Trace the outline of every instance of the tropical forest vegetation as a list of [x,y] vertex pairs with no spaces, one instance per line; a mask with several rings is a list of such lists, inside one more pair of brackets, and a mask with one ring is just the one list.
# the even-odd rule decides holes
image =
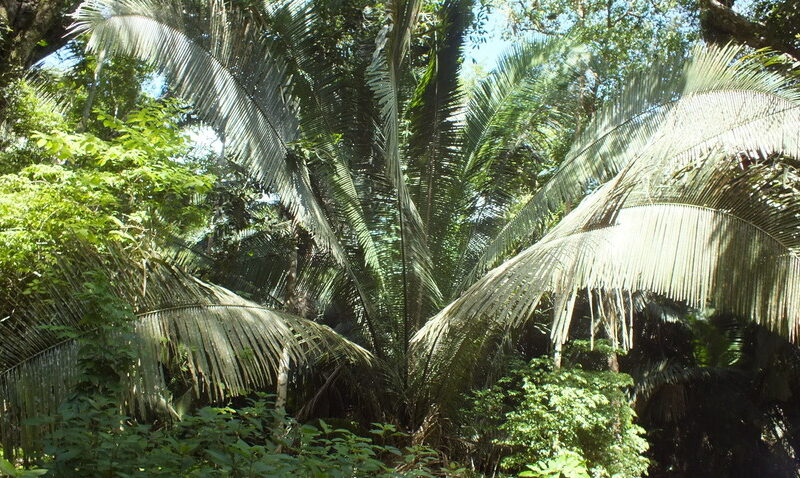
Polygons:
[[800,477],[800,28],[800,5],[793,0],[6,0],[0,3],[0,475],[16,477],[643,477]]

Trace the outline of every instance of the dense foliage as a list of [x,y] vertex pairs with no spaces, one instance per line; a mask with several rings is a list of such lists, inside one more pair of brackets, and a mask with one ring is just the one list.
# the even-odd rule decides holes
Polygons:
[[95,116],[105,132],[106,139],[91,132],[77,132],[65,115],[58,112],[58,103],[49,97],[40,98],[28,84],[20,83],[9,90],[4,149],[0,156],[0,227],[0,266],[4,288],[31,291],[47,280],[50,268],[63,256],[72,253],[88,244],[101,249],[108,241],[122,243],[126,248],[148,249],[153,242],[166,243],[169,237],[184,235],[206,224],[207,208],[200,200],[211,188],[215,178],[205,173],[204,157],[193,157],[185,136],[175,123],[183,112],[174,101],[154,101],[128,114],[121,120],[99,109]]
[[[470,407],[462,411],[460,432],[465,443],[473,443],[468,452],[487,472],[498,465],[507,472],[526,472],[526,476],[556,477],[561,476],[574,477],[638,477],[646,473],[649,463],[643,454],[648,448],[643,429],[632,422],[635,415],[626,392],[633,383],[629,376],[614,371],[585,369],[578,362],[566,364],[562,369],[552,370],[552,360],[537,357],[528,363],[518,363],[512,366],[511,374],[498,380],[492,387],[475,391],[470,398]],[[605,365],[605,359],[591,365]]]
[[105,476],[112,477],[240,477],[244,478],[290,476],[329,477],[368,477],[433,476],[427,466],[438,461],[436,452],[424,446],[396,447],[406,436],[392,425],[374,424],[369,432],[371,438],[357,435],[347,428],[335,428],[320,420],[318,425],[300,424],[291,419],[264,394],[256,394],[255,398],[238,400],[240,407],[203,407],[183,416],[176,422],[143,423],[141,419],[121,414],[120,405],[125,401],[125,377],[135,372],[134,363],[137,358],[132,342],[132,322],[136,319],[127,305],[118,301],[108,286],[109,280],[100,270],[82,273],[84,281],[80,295],[91,311],[84,319],[92,328],[87,332],[68,327],[54,327],[62,338],[76,340],[80,347],[77,361],[78,377],[73,394],[61,404],[57,414],[30,419],[24,426],[29,430],[47,430],[43,448],[38,457],[40,467],[15,469],[8,461],[0,463],[0,471],[19,477],[43,475],[65,477]]
[[509,1],[499,2],[506,13],[511,27],[505,34],[512,38],[524,38],[531,33],[571,37],[577,36],[586,43],[594,55],[591,63],[584,74],[580,94],[585,96],[584,106],[593,110],[605,99],[619,93],[626,78],[664,57],[685,54],[689,45],[697,39],[696,16],[693,12],[691,3],[678,0],[655,1],[635,0],[631,1],[579,0],[573,4],[556,0],[547,0],[531,4]]
[[[370,431],[370,437],[362,437],[345,428],[334,428],[323,421],[317,426],[292,422],[274,408],[272,402],[261,399],[239,408],[202,408],[183,418],[177,425],[157,428],[137,423],[119,413],[117,403],[100,397],[73,400],[65,404],[57,417],[56,431],[50,438],[44,451],[53,458],[42,466],[54,476],[65,477],[104,476],[129,477],[240,477],[245,478],[291,476],[326,477],[366,477],[433,476],[425,465],[437,460],[435,453],[424,447],[399,448],[390,444],[403,439],[393,426],[378,426]],[[407,470],[398,473],[396,467]]]
[[[416,1],[315,0],[304,2],[102,0],[83,2],[72,17],[71,44],[60,53],[72,67],[66,72],[44,70],[6,86],[0,105],[0,383],[0,472],[20,476],[369,476],[489,475],[607,477],[719,475],[796,476],[800,444],[798,349],[792,342],[800,330],[800,173],[800,92],[793,66],[793,13],[784,2],[756,2],[763,11],[743,16],[721,2],[541,1],[532,8],[507,1],[515,44],[489,73],[464,81],[460,71],[470,42],[479,41],[489,5],[468,0]],[[27,27],[13,22],[19,32],[0,31],[0,51],[15,51],[14,72],[33,53],[13,42]],[[689,45],[700,36],[741,39],[748,47],[777,46],[783,56],[740,46]],[[763,26],[786,25],[789,37],[758,34]],[[11,25],[7,9],[0,6],[0,28]],[[732,17],[743,30],[726,31]]]

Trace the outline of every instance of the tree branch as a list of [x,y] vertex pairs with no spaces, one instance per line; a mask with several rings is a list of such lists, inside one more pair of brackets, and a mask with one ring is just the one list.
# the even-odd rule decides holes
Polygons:
[[725,43],[732,41],[744,44],[756,49],[769,48],[790,56],[796,60],[800,60],[800,49],[782,39],[764,25],[758,22],[751,21],[718,0],[699,0],[700,20],[702,30],[705,40],[711,43]]

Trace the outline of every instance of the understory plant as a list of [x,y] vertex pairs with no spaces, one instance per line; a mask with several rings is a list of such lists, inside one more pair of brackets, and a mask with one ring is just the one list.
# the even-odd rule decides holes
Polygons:
[[14,476],[35,476],[43,474],[66,478],[97,477],[235,477],[246,478],[296,476],[313,477],[392,477],[433,476],[428,466],[438,461],[437,453],[424,446],[402,446],[407,437],[392,425],[375,423],[366,438],[344,427],[333,427],[320,419],[317,424],[301,424],[287,416],[283,408],[277,408],[268,395],[256,394],[228,406],[203,407],[171,420],[154,420],[126,414],[129,384],[135,377],[132,325],[135,318],[129,306],[119,301],[112,288],[113,279],[98,271],[87,271],[79,277],[83,282],[77,297],[83,304],[85,327],[51,326],[64,340],[73,340],[78,344],[76,385],[54,415],[35,418],[24,423],[23,434],[45,435],[41,452],[27,454],[28,461],[35,457],[39,467],[31,469],[16,469],[8,462],[0,464],[14,471]]
[[393,446],[403,437],[390,425],[375,424],[368,437],[358,435],[347,428],[333,427],[320,420],[318,425],[300,424],[288,417],[264,396],[255,397],[242,407],[204,407],[184,417],[175,424],[143,424],[119,412],[119,404],[102,396],[84,396],[65,403],[58,415],[56,431],[49,438],[41,465],[55,477],[76,478],[89,476],[104,477],[236,477],[244,478],[300,476],[307,477],[397,477],[434,476],[428,466],[439,460],[436,453],[428,448],[417,446],[405,447]]
[[[469,405],[463,412],[460,434],[465,443],[471,443],[477,455],[488,461],[478,465],[488,471],[498,466],[507,473],[538,477],[635,478],[646,473],[650,461],[643,454],[648,448],[644,429],[634,423],[635,415],[627,391],[633,384],[631,377],[623,373],[591,367],[585,368],[579,363],[566,364],[562,368],[554,369],[552,358],[538,357],[527,363],[520,361],[513,362],[510,373],[490,388],[473,391],[468,401]],[[496,453],[479,455],[486,448]]]

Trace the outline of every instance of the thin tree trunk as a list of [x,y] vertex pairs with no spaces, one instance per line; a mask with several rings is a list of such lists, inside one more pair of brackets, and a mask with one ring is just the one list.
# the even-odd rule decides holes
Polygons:
[[277,409],[285,409],[288,396],[288,388],[290,365],[290,357],[288,349],[284,347],[281,354],[277,380],[275,407]]
[[615,352],[617,351],[613,351],[609,354],[608,359],[608,367],[610,371],[614,372],[618,372],[620,371],[619,367],[618,354]]
[[87,127],[89,118],[91,114],[91,109],[95,100],[104,63],[105,58],[105,54],[101,53],[97,59],[97,64],[93,76],[93,80],[89,88],[89,93],[83,111],[79,129],[80,132],[85,131]]
[[556,371],[562,368],[562,352],[563,344],[559,341],[557,341],[554,347],[553,366]]
[[[297,282],[301,257],[308,260],[312,250],[311,237],[297,226],[294,226],[294,236],[296,247],[295,252],[291,257],[291,261],[287,273],[285,292],[285,302],[287,311],[304,318],[309,313],[307,300],[297,288]],[[281,354],[277,377],[275,409],[285,409],[288,398],[288,387],[290,375],[291,361],[288,349],[284,347]]]

